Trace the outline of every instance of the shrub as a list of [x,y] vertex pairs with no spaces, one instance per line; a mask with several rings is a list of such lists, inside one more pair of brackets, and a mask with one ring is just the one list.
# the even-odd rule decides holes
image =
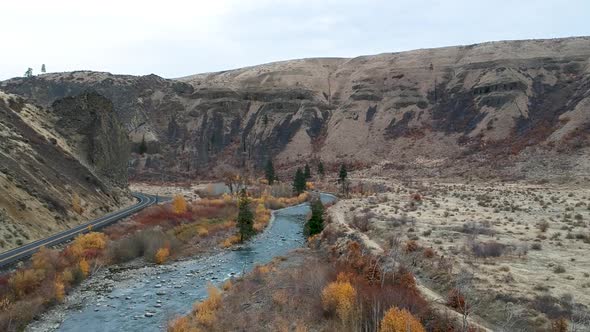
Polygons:
[[194,306],[195,316],[197,322],[207,327],[212,327],[216,320],[216,311],[220,308],[221,302],[221,292],[213,285],[209,284],[207,289],[208,293],[208,298],[202,302],[197,304]]
[[15,272],[9,280],[9,284],[13,291],[16,296],[20,298],[30,293],[37,288],[40,284],[44,277],[44,273],[38,270],[30,269],[26,269],[24,270],[20,270]]
[[549,227],[549,223],[546,221],[542,221],[538,223],[537,226],[540,231],[544,233],[545,232],[546,232]]
[[559,265],[555,267],[553,271],[554,273],[558,273],[557,274],[566,272],[566,269],[561,265]]
[[77,193],[73,193],[75,194],[72,197],[72,210],[78,214],[82,214],[83,213],[83,209],[81,204],[81,200],[78,194]]
[[104,233],[96,232],[92,232],[76,237],[69,249],[69,253],[75,257],[82,258],[80,257],[91,258],[96,257],[106,246],[107,241],[107,237]]
[[381,326],[378,332],[404,332],[408,331],[415,332],[424,332],[426,331],[420,321],[413,316],[410,312],[404,309],[401,310],[395,307],[393,307],[386,312],[381,322]]
[[183,316],[185,317],[178,317],[169,323],[167,331],[170,332],[200,332],[201,330],[196,327],[192,326],[190,320],[188,316]]
[[63,300],[65,296],[65,286],[63,282],[60,278],[56,278],[55,282],[54,280],[55,299],[60,302],[63,301]]
[[177,239],[172,235],[166,233],[159,229],[151,229],[140,231],[127,238],[119,240],[109,246],[109,256],[113,261],[118,263],[128,261],[137,257],[143,256],[150,261],[155,261],[155,257],[158,250],[165,247],[168,248],[171,255],[175,250],[179,244]]
[[370,230],[369,229],[370,219],[375,216],[374,215],[373,213],[369,212],[370,213],[362,214],[357,214],[353,216],[352,223],[351,223],[353,227],[357,228],[357,229],[362,232],[366,232]]
[[223,284],[222,287],[223,292],[224,291],[227,291],[231,289],[233,285],[231,279],[226,280]]
[[162,264],[166,262],[170,255],[170,249],[166,247],[158,249],[155,255],[154,259],[157,264]]
[[185,198],[181,195],[176,195],[173,200],[173,210],[175,214],[182,214],[186,212],[187,210],[187,204]]
[[322,290],[322,303],[324,310],[330,313],[335,314],[344,322],[348,320],[352,312],[354,303],[356,298],[356,291],[349,281],[338,280],[330,283]]
[[481,257],[485,258],[492,257],[500,257],[504,252],[507,247],[503,244],[493,241],[487,242],[474,242],[471,246],[472,251],[476,257]]
[[424,248],[423,254],[425,258],[431,258],[435,256],[435,251],[431,248],[426,248],[425,250]]
[[84,277],[87,277],[89,273],[90,269],[89,263],[84,259],[82,259],[79,263],[79,268],[82,273]]
[[409,253],[417,251],[419,248],[419,247],[418,243],[414,240],[410,240],[406,242],[405,247],[405,251]]
[[235,234],[227,238],[223,241],[221,242],[221,246],[224,248],[228,248],[235,244],[240,242],[240,236]]
[[551,331],[554,332],[567,332],[568,330],[568,324],[566,319],[562,317],[562,318],[557,319],[552,322],[552,327]]
[[531,245],[531,249],[534,250],[538,250],[536,251],[542,250],[542,245],[539,243],[534,243]]
[[461,292],[458,289],[454,288],[449,293],[447,299],[447,304],[448,306],[457,310],[462,313],[463,312],[467,309],[466,306],[465,298]]

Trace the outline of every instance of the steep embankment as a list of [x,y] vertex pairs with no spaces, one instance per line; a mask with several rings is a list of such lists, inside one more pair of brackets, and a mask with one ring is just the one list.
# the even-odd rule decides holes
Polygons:
[[590,37],[559,39],[498,42],[359,57],[351,59],[326,58],[287,61],[222,72],[196,75],[174,80],[166,80],[153,75],[139,77],[90,72],[48,74],[28,79],[20,78],[0,83],[0,89],[23,95],[47,106],[57,99],[89,89],[95,90],[112,100],[118,117],[130,133],[136,152],[144,139],[149,154],[133,157],[134,176],[158,176],[160,169],[195,177],[220,164],[261,166],[272,156],[279,165],[287,166],[320,157],[328,163],[348,162],[375,167],[377,172],[388,170],[406,174],[443,175],[481,174],[537,177],[544,178],[547,174],[569,176],[589,173],[587,142],[590,130]]
[[101,96],[91,93],[56,101],[52,112],[26,102],[20,97],[0,92],[0,252],[70,227],[88,219],[113,210],[127,201],[127,196],[123,189],[128,178],[124,172],[128,154],[127,137],[113,115],[111,103]]

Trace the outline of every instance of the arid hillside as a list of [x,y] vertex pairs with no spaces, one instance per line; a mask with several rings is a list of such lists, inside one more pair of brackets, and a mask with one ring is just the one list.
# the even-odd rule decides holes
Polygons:
[[21,97],[0,92],[0,252],[71,227],[96,216],[100,216],[128,202],[126,191],[127,176],[125,172],[128,153],[127,137],[113,115],[110,101],[92,92],[56,101],[52,111],[28,103]]
[[110,99],[118,116],[130,135],[134,151],[148,153],[132,155],[132,177],[159,177],[162,169],[178,175],[196,177],[210,175],[212,165],[218,171],[230,166],[248,165],[259,168],[272,156],[280,169],[306,160],[322,158],[327,164],[345,161],[360,167],[375,167],[380,174],[385,171],[432,176],[468,175],[543,178],[548,176],[571,177],[589,174],[588,141],[590,130],[590,37],[560,39],[497,42],[358,57],[350,59],[330,58],[293,60],[216,73],[203,74],[170,80],[151,75],[139,77],[92,72],[55,73],[29,78],[17,78],[0,83],[0,89],[23,96],[43,106],[49,106],[57,99],[92,89]]

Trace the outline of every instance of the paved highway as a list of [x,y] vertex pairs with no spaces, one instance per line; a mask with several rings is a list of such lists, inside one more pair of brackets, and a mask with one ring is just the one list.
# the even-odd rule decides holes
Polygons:
[[13,249],[0,254],[0,268],[19,260],[30,256],[39,250],[41,246],[50,247],[72,239],[78,235],[88,232],[91,230],[96,230],[104,227],[131,215],[147,207],[156,203],[157,198],[154,196],[135,192],[131,194],[140,201],[137,204],[115,212],[106,215],[102,217],[43,239],[38,240]]

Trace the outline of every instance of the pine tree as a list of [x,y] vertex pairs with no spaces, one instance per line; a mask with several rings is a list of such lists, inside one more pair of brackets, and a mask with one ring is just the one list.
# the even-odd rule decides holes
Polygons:
[[265,172],[265,176],[267,180],[269,185],[272,185],[277,178],[272,161],[273,160],[269,159],[266,166]]
[[306,162],[304,169],[304,176],[306,180],[311,179],[311,171],[309,166]]
[[29,67],[25,73],[25,77],[28,77],[29,78],[33,76],[33,69]]
[[343,164],[342,164],[339,171],[339,182],[342,183],[346,181],[347,179],[347,170],[345,165]]
[[324,166],[321,160],[320,159],[317,169],[317,171],[320,176],[321,179],[322,177],[322,180],[325,174]]
[[41,69],[41,73],[46,73],[46,68],[45,64],[42,64]]
[[247,239],[255,233],[253,227],[254,215],[250,207],[251,202],[247,194],[245,189],[241,189],[238,201],[238,213],[237,222],[239,230],[240,236],[240,241],[242,242]]
[[323,229],[324,225],[323,224],[323,219],[324,207],[320,199],[316,197],[311,203],[311,210],[312,214],[305,226],[305,232],[307,236],[311,236],[320,233]]
[[306,179],[303,172],[300,167],[298,168],[295,175],[293,183],[293,189],[294,193],[298,195],[305,191],[306,185]]

